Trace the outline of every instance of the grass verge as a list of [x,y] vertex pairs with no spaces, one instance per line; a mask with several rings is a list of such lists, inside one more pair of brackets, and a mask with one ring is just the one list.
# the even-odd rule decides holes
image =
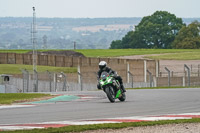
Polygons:
[[[0,64],[0,74],[19,74],[23,73],[20,71],[23,69],[27,69],[25,70],[31,71],[33,70],[33,66],[32,65],[28,65],[12,64]],[[71,73],[75,73],[77,72],[77,68],[73,67],[60,67],[44,66],[39,66],[38,64],[37,69],[37,71],[40,72],[44,72],[48,70],[48,71],[53,72],[58,72]]]
[[9,133],[7,132],[16,133],[59,133],[76,132],[80,132],[90,130],[107,129],[117,129],[131,127],[151,126],[159,125],[172,124],[192,123],[200,123],[200,118],[194,118],[192,119],[188,119],[174,120],[170,120],[154,121],[136,122],[125,123],[107,124],[103,124],[87,125],[83,125],[69,126],[58,128],[53,128],[41,129],[27,130],[9,131],[5,131],[2,133]]
[[0,93],[0,104],[11,104],[17,101],[21,101],[28,100],[35,98],[39,98],[47,96],[50,96],[50,94],[40,94],[36,93],[38,94],[32,93],[28,94],[24,93],[6,93],[4,94]]

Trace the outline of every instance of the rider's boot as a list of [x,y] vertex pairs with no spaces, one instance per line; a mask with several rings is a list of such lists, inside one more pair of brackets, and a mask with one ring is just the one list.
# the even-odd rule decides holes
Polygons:
[[126,91],[124,87],[123,84],[121,84],[121,88],[123,92],[127,92]]

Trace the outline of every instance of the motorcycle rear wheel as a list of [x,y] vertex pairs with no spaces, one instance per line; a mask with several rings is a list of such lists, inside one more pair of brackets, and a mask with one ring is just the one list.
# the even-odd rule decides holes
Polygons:
[[125,101],[126,97],[125,93],[123,92],[121,97],[117,98],[121,101]]

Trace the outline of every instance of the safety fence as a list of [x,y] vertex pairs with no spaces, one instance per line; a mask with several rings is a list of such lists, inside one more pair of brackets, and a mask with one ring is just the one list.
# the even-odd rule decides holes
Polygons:
[[183,69],[182,73],[181,71],[175,72],[171,70],[167,67],[164,67],[165,71],[166,72],[159,72],[159,73],[158,77],[152,76],[150,74],[151,79],[153,79],[154,80],[149,80],[149,84],[151,84],[150,86],[158,87],[175,86],[181,87],[181,86],[185,87],[196,86],[200,86],[200,65],[188,65],[184,64],[182,67]]
[[[25,70],[25,69],[21,70],[22,74],[18,75],[1,75],[0,82],[0,93],[8,93],[25,92],[23,93],[30,92],[47,92],[70,91],[80,91],[93,90],[97,90],[97,73],[91,70],[98,70],[97,66],[86,69],[84,67],[78,68],[78,73],[56,73],[47,71],[45,72],[41,72],[33,71],[35,72]],[[134,64],[132,68],[130,64],[123,64],[125,69],[121,69],[122,65],[120,67],[121,72],[123,72],[122,76],[125,88],[148,87],[181,86],[200,86],[200,72],[199,65],[195,67],[193,66],[183,65],[183,72],[174,72],[165,66],[165,72],[159,72],[156,75],[156,71],[147,65],[139,69],[139,64],[137,68]],[[136,73],[137,69],[141,71],[141,74]],[[10,78],[4,78],[8,76]],[[35,74],[35,79],[34,77]],[[117,66],[116,67],[117,70]]]
[[[52,92],[73,91],[84,91],[97,90],[97,78],[96,73],[91,73],[89,77],[86,75],[79,73],[67,73],[67,74],[60,72],[62,73],[53,73],[48,71],[44,72],[35,72],[34,74],[35,74],[37,78],[35,79],[33,78],[33,74],[34,73],[26,70],[22,70],[22,74],[13,76],[9,75],[9,81],[2,81],[5,80],[1,77],[0,89],[0,93],[17,93],[38,92]],[[128,82],[124,82],[125,88],[138,87],[146,87],[150,85],[148,83],[140,82],[133,82],[134,81],[127,83]]]

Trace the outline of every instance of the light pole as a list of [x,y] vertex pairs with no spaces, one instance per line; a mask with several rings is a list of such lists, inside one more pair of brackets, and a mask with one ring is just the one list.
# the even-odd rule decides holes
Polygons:
[[31,36],[32,34],[32,39],[33,51],[32,55],[33,61],[33,77],[34,85],[33,88],[34,86],[34,91],[37,92],[38,85],[37,84],[37,80],[36,82],[37,78],[37,72],[36,74],[37,70],[37,57],[36,42],[36,18],[35,7],[32,7],[33,11],[33,16],[32,29],[31,34],[32,32]]
[[33,58],[33,71],[36,70],[37,70],[37,58],[36,43],[36,18],[35,7],[33,7],[33,16],[32,31],[32,38],[33,52],[33,56],[32,54]]

